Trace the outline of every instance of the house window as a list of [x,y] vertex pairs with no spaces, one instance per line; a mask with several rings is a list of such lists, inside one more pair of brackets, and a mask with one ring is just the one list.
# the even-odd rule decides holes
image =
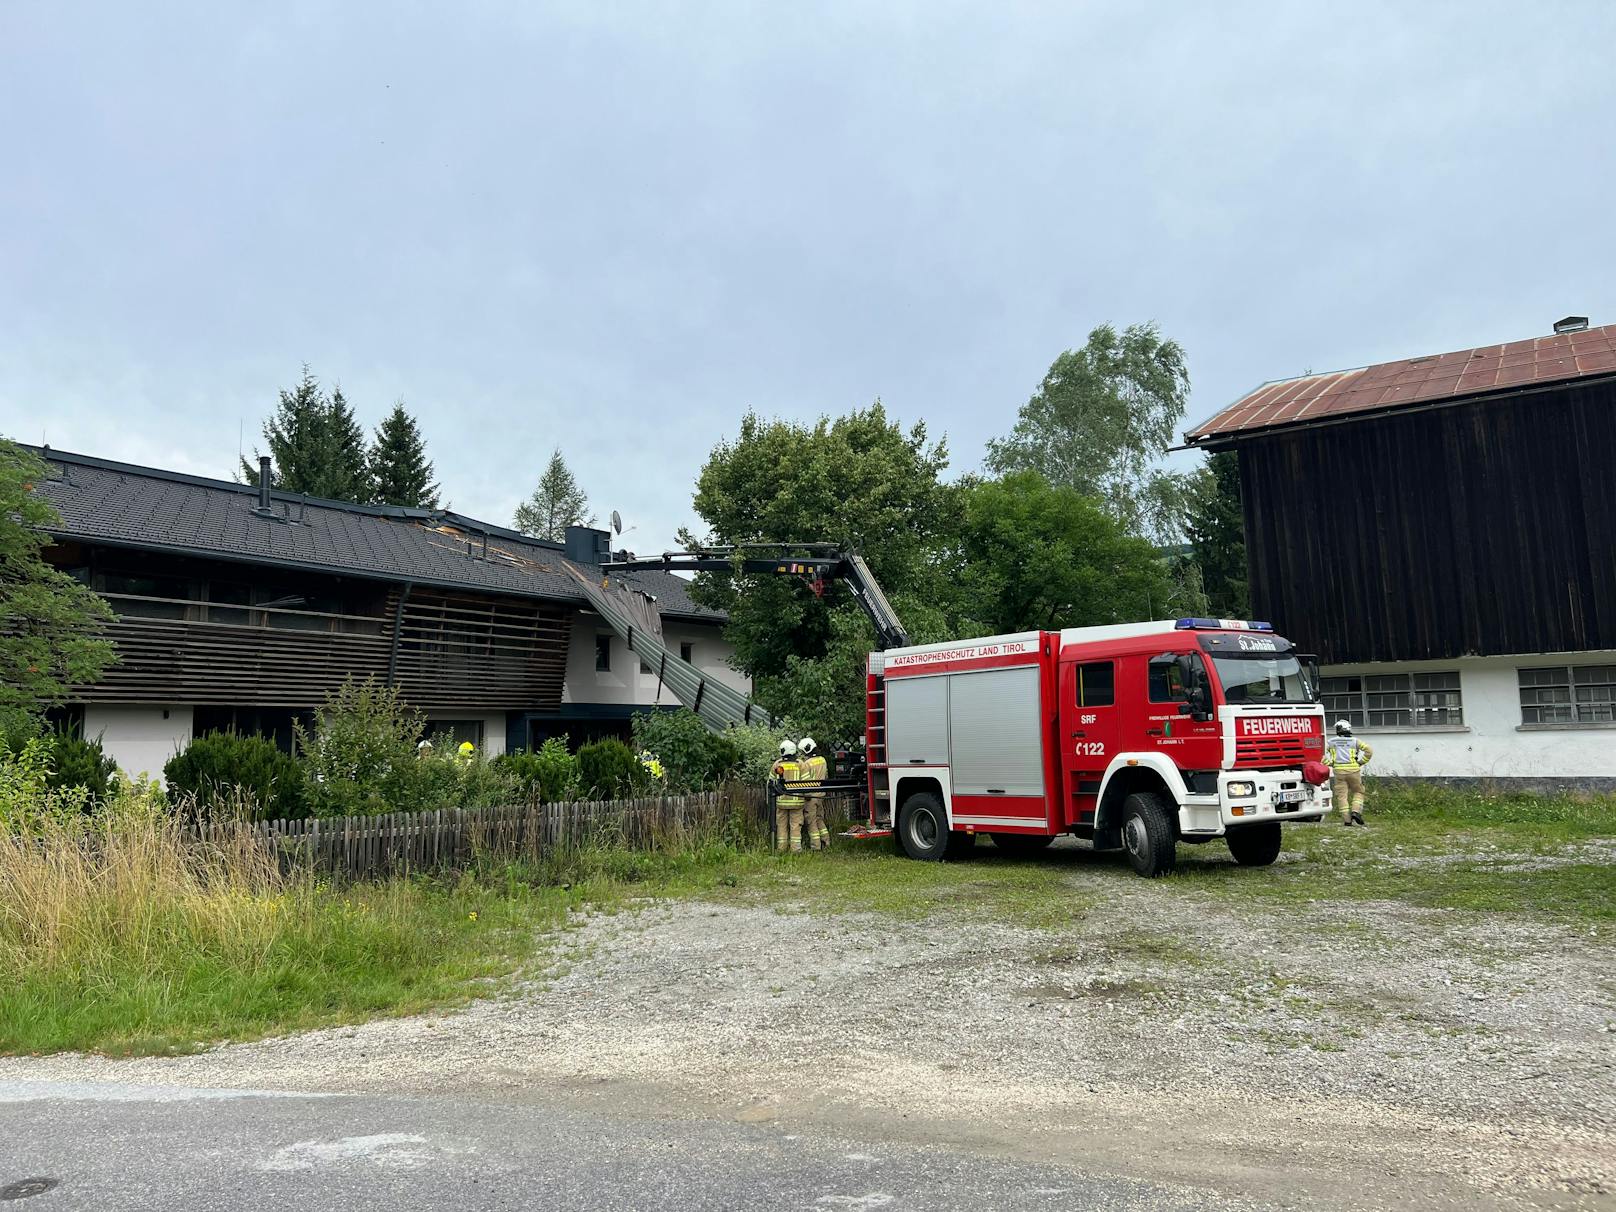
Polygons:
[[679,654],[681,660],[687,663],[693,663],[694,655],[694,646],[693,642],[686,641],[680,643]]
[[1598,666],[1561,666],[1518,669],[1523,724],[1586,723],[1616,723],[1616,665]]
[[1325,677],[1321,679],[1321,698],[1329,720],[1344,719],[1359,727],[1431,727],[1464,725],[1459,671],[1405,673]]
[[433,743],[434,748],[440,755],[456,752],[461,743],[470,742],[479,752],[483,749],[484,733],[484,721],[477,719],[446,719],[428,721],[424,731],[425,737]]
[[1075,672],[1076,706],[1081,707],[1114,706],[1114,662],[1103,661],[1078,665]]
[[597,672],[611,672],[611,656],[612,636],[608,634],[601,634],[596,636],[595,645],[595,667]]

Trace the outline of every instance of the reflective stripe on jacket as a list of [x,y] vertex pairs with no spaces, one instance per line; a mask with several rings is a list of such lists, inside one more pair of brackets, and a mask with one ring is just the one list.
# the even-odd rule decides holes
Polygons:
[[1372,756],[1370,748],[1351,736],[1335,736],[1328,739],[1325,749],[1324,762],[1333,769],[1347,771],[1357,770],[1368,763]]
[[[781,784],[795,783],[801,780],[803,776],[801,764],[794,759],[782,759],[775,764],[771,772],[771,777]],[[804,806],[805,800],[798,789],[786,789],[782,785],[776,799],[777,806],[791,808]]]
[[804,780],[816,784],[824,782],[828,776],[828,764],[826,759],[818,753],[806,759],[802,776]]

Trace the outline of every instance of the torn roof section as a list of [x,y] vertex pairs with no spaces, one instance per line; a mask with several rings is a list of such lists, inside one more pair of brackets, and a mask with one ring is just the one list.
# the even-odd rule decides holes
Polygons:
[[[588,574],[596,571],[565,557],[565,547],[448,511],[356,505],[272,491],[269,516],[257,511],[259,488],[32,446],[51,465],[52,477],[36,488],[62,516],[53,533],[64,539],[392,581],[587,603],[566,564]],[[688,583],[666,572],[646,571],[619,578],[653,597],[663,616],[719,623],[726,617],[691,601]]]
[[1415,406],[1445,403],[1584,378],[1616,375],[1616,324],[1505,343],[1266,383],[1183,435],[1190,446],[1224,447],[1265,430],[1306,426]]

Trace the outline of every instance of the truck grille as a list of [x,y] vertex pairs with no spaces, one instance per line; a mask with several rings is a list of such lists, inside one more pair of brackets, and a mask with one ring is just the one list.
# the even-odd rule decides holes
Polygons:
[[[1294,767],[1319,756],[1322,751],[1318,737],[1290,736],[1236,738],[1235,767]],[[1313,743],[1312,753],[1307,743],[1310,739]]]

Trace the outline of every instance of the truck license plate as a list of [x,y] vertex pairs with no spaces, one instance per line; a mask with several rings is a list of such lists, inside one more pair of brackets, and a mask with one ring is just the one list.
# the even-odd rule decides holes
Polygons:
[[1275,792],[1275,803],[1300,803],[1308,798],[1309,792],[1305,790],[1288,790]]

